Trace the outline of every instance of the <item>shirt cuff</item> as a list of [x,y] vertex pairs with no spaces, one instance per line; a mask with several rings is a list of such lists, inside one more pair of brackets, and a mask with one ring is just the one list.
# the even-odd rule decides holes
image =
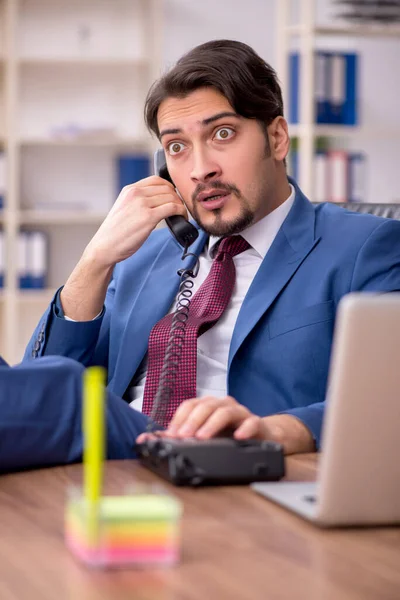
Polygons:
[[[56,294],[54,306],[56,316],[65,320],[73,322],[77,322],[77,321],[69,317],[64,313],[61,302],[60,297],[61,292],[63,288],[61,287]],[[91,321],[93,321],[99,318],[99,317],[103,316],[104,312],[104,305],[103,308]]]

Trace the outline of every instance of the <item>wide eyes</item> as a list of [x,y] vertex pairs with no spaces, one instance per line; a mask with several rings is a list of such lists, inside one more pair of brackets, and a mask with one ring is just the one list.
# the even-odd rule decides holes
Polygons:
[[177,142],[173,142],[167,146],[168,151],[170,155],[175,155],[179,153],[183,148],[185,146],[181,143]]
[[215,134],[216,139],[221,141],[229,139],[234,133],[233,129],[232,129],[228,127],[225,127],[218,129]]
[[[229,127],[222,127],[217,129],[213,139],[220,141],[224,141],[230,139],[235,133],[233,129]],[[186,147],[183,143],[175,141],[168,144],[167,149],[169,155],[173,156],[178,154]]]

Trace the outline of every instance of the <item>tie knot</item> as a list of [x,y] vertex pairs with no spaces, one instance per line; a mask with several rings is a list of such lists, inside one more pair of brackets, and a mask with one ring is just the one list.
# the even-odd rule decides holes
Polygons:
[[217,253],[215,258],[220,261],[225,253],[233,257],[241,253],[250,248],[250,244],[240,235],[233,235],[223,239],[220,243],[218,247]]

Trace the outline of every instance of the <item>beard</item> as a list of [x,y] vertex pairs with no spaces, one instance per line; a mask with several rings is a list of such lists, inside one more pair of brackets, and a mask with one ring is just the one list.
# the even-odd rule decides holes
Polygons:
[[220,182],[214,182],[211,188],[222,190],[237,197],[241,206],[241,210],[239,215],[233,219],[223,219],[223,209],[217,209],[210,211],[214,217],[213,223],[205,224],[200,216],[196,199],[197,195],[205,190],[205,186],[198,186],[193,194],[192,201],[192,216],[203,230],[210,235],[218,237],[239,234],[253,223],[255,215],[247,199],[243,197],[238,188],[232,184],[223,184]]

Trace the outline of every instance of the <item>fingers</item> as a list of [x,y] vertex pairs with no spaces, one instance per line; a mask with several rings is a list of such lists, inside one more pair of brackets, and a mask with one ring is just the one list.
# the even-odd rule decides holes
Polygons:
[[151,209],[151,217],[155,223],[159,223],[163,219],[176,215],[180,215],[186,219],[187,219],[187,211],[185,207],[182,203],[178,204],[173,202],[170,202]]
[[249,413],[246,408],[238,404],[233,405],[223,406],[216,409],[203,425],[196,431],[195,436],[199,439],[209,439],[217,435],[229,427],[235,428],[242,423],[243,419],[245,419]]
[[184,424],[187,420],[192,412],[196,407],[200,401],[205,399],[198,398],[186,400],[180,404],[173,417],[168,427],[168,431],[171,436],[177,436],[180,429]]
[[218,434],[229,427],[236,428],[245,419],[250,415],[248,409],[238,403],[232,397],[221,398],[207,397],[205,398],[198,398],[186,401],[179,407],[168,429],[169,435],[180,437],[197,437],[201,439],[208,439]]
[[160,177],[160,176],[156,175],[152,175],[152,176],[147,177],[134,184],[133,184],[126,186],[128,188],[132,186],[130,185],[143,188],[160,185],[164,185],[168,186],[172,189],[174,189],[174,185],[166,179]]
[[255,415],[251,415],[241,423],[234,433],[234,438],[239,440],[250,439],[266,439],[266,434],[264,425],[261,418]]
[[[175,191],[174,187],[168,182],[159,178],[156,178],[162,185],[153,185],[141,186],[142,182],[124,187],[114,205],[114,211],[131,207],[136,211],[141,208],[147,210],[174,204],[178,207],[174,209],[171,205],[167,210],[167,213],[162,212],[162,215],[159,220],[175,214],[180,214],[187,219],[187,211],[185,205]],[[152,216],[159,216],[159,212]]]

